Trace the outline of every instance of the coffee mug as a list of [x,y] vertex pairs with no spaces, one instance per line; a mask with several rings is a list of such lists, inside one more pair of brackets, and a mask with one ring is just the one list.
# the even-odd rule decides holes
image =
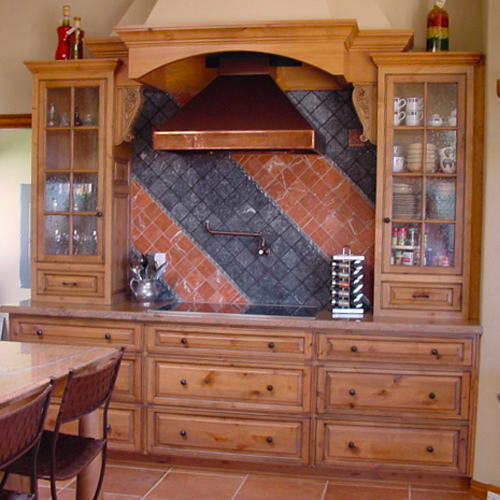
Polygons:
[[400,157],[404,155],[405,150],[403,146],[394,145],[393,148],[393,156],[396,157]]
[[419,111],[423,110],[424,102],[423,98],[415,97],[409,97],[407,100],[407,105],[406,107],[407,111]]
[[455,173],[456,169],[456,160],[452,158],[442,158],[440,161],[440,170],[444,173]]
[[394,126],[398,126],[401,125],[404,120],[407,116],[406,112],[402,111],[395,111],[394,114],[393,122]]
[[401,156],[394,156],[393,159],[393,172],[400,172],[404,171],[405,165],[405,157]]
[[423,112],[421,111],[409,111],[406,116],[406,125],[411,126],[417,126],[421,124],[423,117]]
[[394,112],[400,111],[404,108],[406,104],[406,100],[403,98],[398,97],[394,97]]
[[449,146],[439,149],[439,155],[440,159],[446,159],[444,158],[451,159],[455,159],[456,154],[455,152],[455,148],[451,146]]

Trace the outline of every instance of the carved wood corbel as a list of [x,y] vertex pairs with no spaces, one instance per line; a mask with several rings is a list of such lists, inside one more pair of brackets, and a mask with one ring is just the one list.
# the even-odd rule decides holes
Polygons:
[[133,127],[142,109],[144,99],[143,96],[142,86],[122,86],[116,88],[115,123],[115,133],[114,142],[116,146],[124,142],[128,142],[132,141],[134,137],[133,132]]
[[377,144],[377,89],[375,83],[354,83],[354,90],[352,96],[353,104],[363,127],[363,133],[359,138],[364,142],[369,141],[373,144]]

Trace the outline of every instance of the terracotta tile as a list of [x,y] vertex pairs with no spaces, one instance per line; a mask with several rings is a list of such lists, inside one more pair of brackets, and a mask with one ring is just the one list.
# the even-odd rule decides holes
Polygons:
[[104,492],[102,496],[103,496],[103,500],[138,500],[142,499],[140,495],[136,496],[125,494],[112,493]]
[[215,290],[212,286],[211,284],[206,281],[200,285],[197,291],[201,296],[203,301],[210,302],[211,302],[210,297],[214,294]]
[[295,181],[289,188],[289,193],[293,194],[297,200],[298,200],[304,196],[305,194],[309,193],[309,189],[308,188],[304,183],[300,181]]
[[215,271],[215,267],[214,266],[208,259],[205,258],[199,262],[197,266],[195,266],[202,275],[207,276],[211,275]]
[[409,500],[409,493],[408,488],[401,489],[393,488],[387,488],[352,485],[341,485],[329,484],[325,496],[323,500],[405,500]]
[[326,232],[322,227],[318,227],[311,235],[311,239],[321,248],[323,248],[324,244],[330,239],[329,233]]
[[452,492],[448,491],[428,490],[417,490],[412,487],[411,490],[411,500],[477,500],[477,497],[468,492]]
[[170,472],[146,497],[147,500],[157,498],[163,500],[231,500],[243,481],[245,476],[241,475],[199,473],[193,472]]
[[275,199],[277,199],[281,196],[282,196],[285,191],[285,190],[282,184],[276,181],[273,181],[267,188],[268,194]]
[[304,223],[308,222],[311,218],[311,216],[307,210],[299,203],[295,203],[295,205],[291,207],[288,211],[288,215],[300,226]]
[[316,172],[311,168],[305,170],[303,174],[300,176],[300,180],[307,186],[310,188],[312,186],[317,182],[320,178]]
[[110,493],[118,493],[136,496],[143,496],[165,475],[165,471],[161,470],[114,466],[107,465],[106,470],[103,487],[103,491]]
[[325,489],[325,481],[316,481],[286,478],[271,478],[255,476],[250,476],[245,482],[234,500],[321,500]]

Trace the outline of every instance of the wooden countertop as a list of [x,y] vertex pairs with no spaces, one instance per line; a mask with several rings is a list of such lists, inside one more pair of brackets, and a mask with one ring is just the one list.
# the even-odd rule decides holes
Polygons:
[[5,313],[74,318],[85,318],[103,320],[114,320],[165,323],[212,325],[254,328],[259,327],[299,328],[310,329],[321,332],[334,330],[380,332],[435,332],[443,334],[482,334],[482,328],[476,320],[452,320],[409,318],[374,318],[369,312],[361,319],[333,319],[329,310],[323,310],[315,318],[255,315],[207,312],[155,311],[162,303],[156,303],[149,306],[132,301],[126,301],[110,306],[104,306],[81,304],[65,304],[33,301],[27,300],[15,305],[1,305],[0,311]]

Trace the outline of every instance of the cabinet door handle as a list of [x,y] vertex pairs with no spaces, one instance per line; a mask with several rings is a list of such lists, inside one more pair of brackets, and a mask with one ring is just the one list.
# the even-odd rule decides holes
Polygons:
[[181,341],[181,343],[185,345],[185,344],[189,343],[188,342],[187,338],[182,338]]
[[427,449],[427,450],[429,453],[433,453],[434,452],[434,448],[432,446],[428,446]]
[[355,345],[351,347],[351,351],[353,352],[357,352],[358,350],[357,345],[356,347]]
[[104,335],[104,336],[106,340],[110,340],[111,339],[111,335],[108,333]]
[[180,433],[181,436],[185,437],[187,434],[188,433],[184,430],[181,430]]
[[354,449],[355,448],[355,444],[354,442],[350,442],[349,441],[348,446],[350,449]]
[[430,393],[429,396],[430,399],[433,400],[436,398],[436,394],[434,393]]
[[268,347],[271,349],[273,349],[275,346],[274,342],[269,342]]
[[429,294],[425,293],[416,293],[411,297],[414,299],[428,299],[430,298]]
[[271,437],[267,437],[266,441],[269,443],[273,443],[273,438]]
[[353,389],[352,388],[349,392],[349,393],[351,396],[355,396],[356,395],[356,391]]
[[182,386],[183,384],[183,386],[187,385],[187,381],[184,379],[183,378],[180,382]]
[[439,353],[438,349],[432,349],[431,353],[436,356],[439,354]]
[[43,335],[43,331],[40,329],[39,328],[36,332],[36,333],[38,336],[42,336]]
[[391,219],[389,217],[385,217],[383,220],[383,222],[387,224],[391,222]]
[[103,215],[103,213],[99,211],[95,213],[96,217],[102,217]]
[[106,430],[109,431],[111,430],[111,425],[109,424],[106,425]]
[[271,392],[272,390],[273,392],[273,388],[274,389],[272,385],[268,385],[267,388],[267,390]]

